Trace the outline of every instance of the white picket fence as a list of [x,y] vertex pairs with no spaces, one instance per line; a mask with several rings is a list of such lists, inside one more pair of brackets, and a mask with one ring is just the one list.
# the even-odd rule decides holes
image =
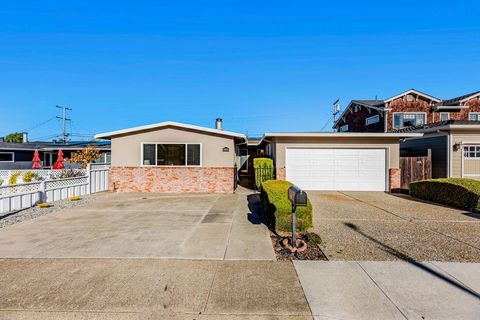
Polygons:
[[88,194],[95,193],[108,190],[109,165],[103,164],[91,164],[86,171],[86,175],[77,177],[58,179],[52,179],[30,183],[2,186],[0,186],[0,213],[4,213],[31,207],[42,202],[51,202],[66,199],[72,196],[82,196]]
[[[56,179],[60,176],[65,172],[69,171],[73,171],[78,172],[84,175],[87,175],[87,169],[70,169],[54,170],[50,170],[40,169],[36,170],[32,169],[28,170],[21,169],[23,170],[0,170],[0,180],[2,180],[4,186],[8,184],[8,180],[11,175],[17,173],[19,174],[17,178],[17,182],[20,183],[23,181],[23,176],[28,172],[32,172],[36,174],[41,180],[45,180]],[[0,186],[2,185],[0,182]]]

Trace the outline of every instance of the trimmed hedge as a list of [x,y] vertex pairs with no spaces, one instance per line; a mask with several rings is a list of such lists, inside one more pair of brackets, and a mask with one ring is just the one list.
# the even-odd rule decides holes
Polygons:
[[[262,205],[268,227],[272,230],[290,232],[292,231],[291,224],[291,216],[292,210],[291,203],[288,198],[288,188],[293,185],[291,182],[279,180],[270,180],[264,182],[262,185],[261,195]],[[313,226],[312,217],[312,206],[309,199],[306,207],[298,207],[296,212],[297,220],[297,232],[301,232],[305,231]]]
[[480,212],[480,181],[462,178],[443,178],[439,179],[434,179],[412,182],[410,185],[410,195],[414,197],[463,209]]
[[272,180],[274,179],[274,167],[273,160],[269,158],[254,158],[253,160],[253,164],[255,172],[255,182],[257,187],[260,188],[265,181]]

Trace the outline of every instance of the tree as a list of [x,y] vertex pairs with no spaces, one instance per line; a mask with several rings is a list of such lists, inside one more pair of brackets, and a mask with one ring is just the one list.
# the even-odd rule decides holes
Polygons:
[[97,150],[95,146],[88,146],[83,149],[79,151],[75,152],[72,153],[71,158],[67,159],[67,162],[80,164],[81,168],[83,169],[87,168],[88,164],[92,163],[101,157],[101,151]]
[[18,143],[22,143],[23,141],[23,134],[18,132],[16,132],[14,133],[8,134],[4,139],[5,142]]

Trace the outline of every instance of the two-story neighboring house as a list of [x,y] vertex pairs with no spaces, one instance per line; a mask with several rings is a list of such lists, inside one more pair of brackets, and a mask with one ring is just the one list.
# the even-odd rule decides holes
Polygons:
[[405,157],[412,156],[425,156],[429,150],[432,157],[432,178],[455,177],[460,177],[480,179],[480,91],[475,92],[450,99],[443,100],[413,89],[385,100],[352,100],[333,127],[341,132],[403,132],[424,133],[422,137],[404,139],[400,145],[400,155]]
[[446,120],[480,120],[480,91],[475,92],[451,99],[445,100],[435,97],[414,89],[412,89],[392,97],[385,100],[352,100],[344,111],[335,123],[334,127],[337,131],[344,132],[388,132],[414,126],[419,126]]

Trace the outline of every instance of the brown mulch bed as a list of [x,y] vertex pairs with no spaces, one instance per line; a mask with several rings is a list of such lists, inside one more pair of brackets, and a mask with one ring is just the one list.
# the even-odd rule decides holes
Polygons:
[[300,234],[297,234],[297,239],[303,240],[307,246],[305,250],[301,252],[292,253],[292,252],[288,247],[284,245],[283,239],[287,238],[291,241],[291,233],[285,233],[281,232],[279,233],[271,235],[272,244],[278,261],[301,260],[320,260],[327,261],[328,259],[322,251],[319,246],[321,242],[321,238],[316,234],[312,232],[308,232]]

